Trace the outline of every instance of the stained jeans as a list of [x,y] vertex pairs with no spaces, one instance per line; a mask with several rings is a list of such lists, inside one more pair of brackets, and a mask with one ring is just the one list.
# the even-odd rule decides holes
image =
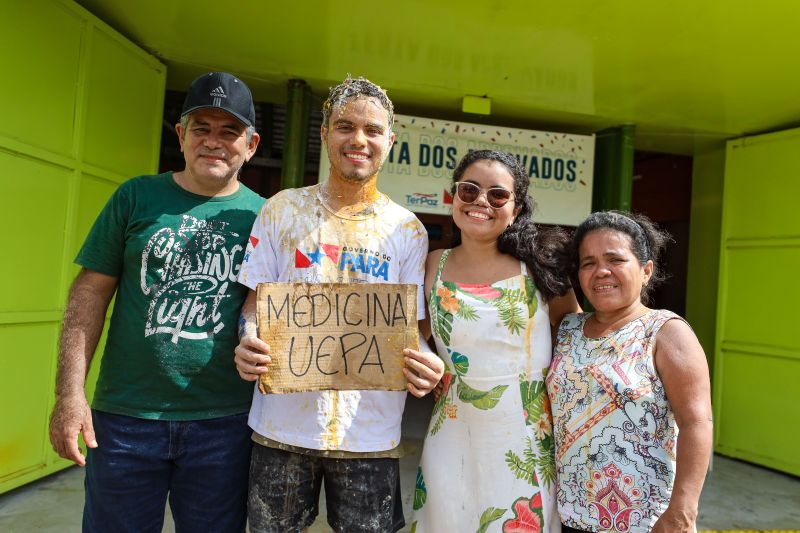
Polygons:
[[169,421],[140,419],[93,410],[93,422],[99,448],[88,449],[85,484],[86,493],[83,522],[83,532],[162,532],[165,504],[168,497],[177,532],[245,532],[249,464],[252,444],[246,414],[194,421]]

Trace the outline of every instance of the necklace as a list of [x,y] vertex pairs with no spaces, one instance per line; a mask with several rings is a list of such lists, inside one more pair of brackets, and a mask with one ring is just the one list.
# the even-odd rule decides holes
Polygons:
[[[375,213],[388,203],[388,197],[378,192],[376,198],[372,201],[362,201],[347,205],[336,207],[332,205],[330,194],[328,187],[328,182],[321,183],[317,193],[317,197],[324,207],[334,214],[342,218],[357,219],[365,219],[377,214]],[[341,195],[336,198],[342,198]]]

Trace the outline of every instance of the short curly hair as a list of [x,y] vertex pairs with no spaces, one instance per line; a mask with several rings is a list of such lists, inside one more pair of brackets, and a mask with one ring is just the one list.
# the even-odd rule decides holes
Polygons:
[[330,88],[328,97],[323,104],[322,109],[323,118],[322,123],[323,127],[328,127],[331,114],[333,110],[336,106],[343,106],[347,101],[361,97],[372,97],[378,100],[382,106],[388,113],[388,124],[390,129],[393,125],[394,121],[394,107],[385,90],[376,84],[360,76],[354,79],[349,73],[346,78],[342,83]]

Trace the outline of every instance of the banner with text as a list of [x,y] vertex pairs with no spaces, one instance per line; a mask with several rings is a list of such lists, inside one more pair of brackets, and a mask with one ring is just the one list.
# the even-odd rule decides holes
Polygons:
[[[515,155],[530,176],[530,193],[538,205],[533,219],[538,223],[576,225],[591,212],[594,147],[594,135],[576,135],[483,125],[400,115],[395,115],[395,143],[379,176],[378,188],[396,202],[412,211],[421,213],[450,214],[452,205],[451,185],[453,171],[461,158],[470,150],[493,149],[506,151]],[[326,180],[329,174],[329,161],[323,144],[320,162],[320,181]]]
[[406,380],[402,372],[404,348],[418,349],[417,308],[417,284],[356,284],[262,283],[257,286],[257,321],[259,337],[270,345],[269,372],[261,377],[258,388],[264,393],[281,393],[320,390],[405,390]]

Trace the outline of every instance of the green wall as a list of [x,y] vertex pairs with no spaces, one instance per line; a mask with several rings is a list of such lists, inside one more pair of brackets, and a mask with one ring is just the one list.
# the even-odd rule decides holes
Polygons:
[[715,447],[716,451],[800,476],[800,458],[796,444],[800,438],[800,410],[796,399],[800,396],[800,338],[797,334],[795,305],[800,299],[800,287],[796,281],[800,266],[800,218],[797,212],[797,201],[800,196],[800,128],[777,133],[745,138],[729,142],[726,151],[714,374]]
[[[0,62],[4,76],[3,117],[0,121],[0,187],[3,260],[0,264],[0,341],[0,401],[3,423],[0,429],[0,493],[69,465],[51,451],[47,432],[48,415],[52,406],[59,326],[69,286],[78,269],[71,261],[100,208],[119,183],[134,175],[157,170],[166,69],[161,63],[137,48],[85,10],[71,2],[52,0],[2,2],[0,9]],[[98,367],[95,363],[88,383],[92,383]]]
[[697,335],[708,359],[710,368],[713,369],[716,331],[717,297],[717,278],[719,270],[719,256],[722,213],[722,199],[725,163],[725,146],[721,144],[717,147],[696,152],[693,159],[693,167],[691,201],[691,215],[686,303],[686,317]]

